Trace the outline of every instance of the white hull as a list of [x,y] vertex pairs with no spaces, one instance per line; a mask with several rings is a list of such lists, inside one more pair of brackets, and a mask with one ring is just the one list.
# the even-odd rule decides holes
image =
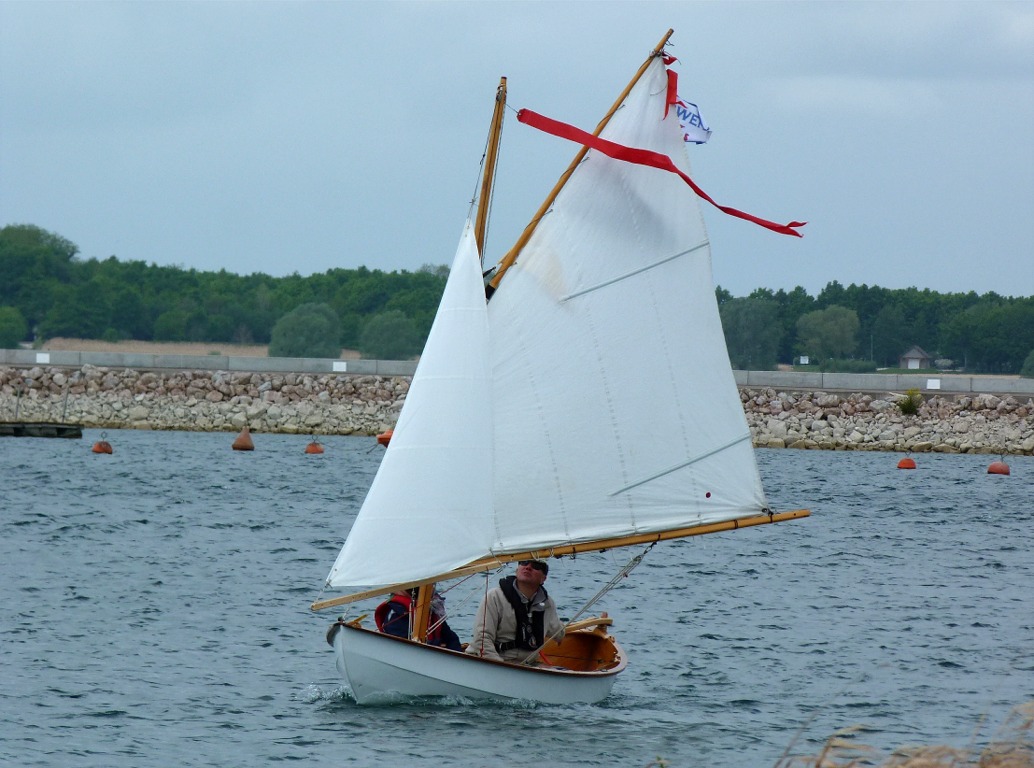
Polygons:
[[402,696],[442,696],[497,700],[527,700],[552,704],[593,703],[602,700],[610,693],[617,675],[625,666],[624,661],[607,671],[582,672],[513,665],[428,646],[361,628],[342,624],[334,634],[333,641],[338,669],[347,681],[357,702],[361,704],[387,702]]

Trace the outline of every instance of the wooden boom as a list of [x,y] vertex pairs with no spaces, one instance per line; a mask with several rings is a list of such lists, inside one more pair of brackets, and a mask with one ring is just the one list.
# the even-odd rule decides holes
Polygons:
[[396,584],[311,603],[311,610],[318,611],[385,594],[444,580],[457,578],[489,570],[509,562],[533,559],[543,559],[645,544],[674,539],[714,533],[804,518],[810,516],[810,511],[801,509],[779,513],[768,513],[726,521],[654,533],[646,533],[588,542],[566,544],[539,550],[532,550],[498,555],[479,559],[464,567],[426,579]]

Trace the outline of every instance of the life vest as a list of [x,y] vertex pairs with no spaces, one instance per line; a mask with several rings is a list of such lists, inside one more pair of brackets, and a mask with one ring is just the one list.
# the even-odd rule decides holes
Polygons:
[[514,611],[516,622],[516,635],[514,640],[496,644],[497,651],[502,652],[514,648],[533,651],[541,647],[544,642],[544,622],[545,606],[549,598],[548,594],[543,587],[538,587],[545,599],[537,603],[524,600],[515,586],[516,576],[512,575],[499,580],[499,587]]
[[[406,592],[400,592],[392,595],[390,599],[377,606],[374,616],[378,631],[402,637],[409,637],[409,623],[408,619],[412,606],[412,597]],[[426,643],[438,646],[441,642],[441,624],[438,616],[431,612],[429,616],[429,630]]]

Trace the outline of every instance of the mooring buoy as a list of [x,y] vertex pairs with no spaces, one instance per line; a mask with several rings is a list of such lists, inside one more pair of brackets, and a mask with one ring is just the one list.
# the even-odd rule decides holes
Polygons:
[[254,450],[254,443],[251,437],[249,428],[245,426],[234,441],[232,445],[233,450],[240,451],[250,451]]
[[92,453],[103,454],[113,454],[113,449],[111,445],[106,439],[106,433],[102,432],[101,437],[102,439],[94,443],[91,449]]

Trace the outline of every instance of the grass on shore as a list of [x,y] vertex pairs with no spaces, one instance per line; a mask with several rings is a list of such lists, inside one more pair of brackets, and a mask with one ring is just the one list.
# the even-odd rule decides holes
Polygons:
[[[889,755],[882,755],[877,749],[854,740],[853,735],[862,730],[863,726],[853,726],[839,730],[829,737],[818,755],[791,755],[796,737],[776,763],[774,768],[860,768],[867,766],[878,768],[1034,768],[1034,700],[1014,708],[1006,720],[981,749],[976,746],[982,721],[971,738],[970,745],[965,748],[957,748],[940,745],[899,747]],[[674,763],[659,757],[643,768],[676,768]]]

